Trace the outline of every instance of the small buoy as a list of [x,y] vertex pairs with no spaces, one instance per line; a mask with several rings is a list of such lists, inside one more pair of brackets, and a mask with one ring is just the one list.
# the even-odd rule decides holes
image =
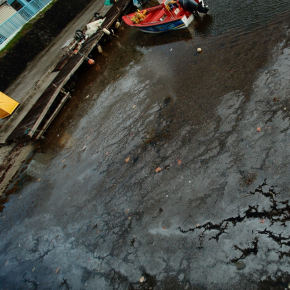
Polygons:
[[88,64],[92,65],[96,63],[95,62],[93,59],[88,59]]
[[98,45],[97,48],[99,53],[102,53],[103,51],[101,45]]
[[119,21],[116,21],[115,25],[115,29],[116,27],[118,29],[121,25]]
[[145,278],[146,277],[142,276],[139,281],[141,282],[139,283],[143,283],[145,279]]
[[103,28],[103,32],[107,34],[108,35],[110,35],[111,34],[109,30],[105,28]]
[[201,48],[197,48],[197,52],[200,53],[202,52],[202,49]]

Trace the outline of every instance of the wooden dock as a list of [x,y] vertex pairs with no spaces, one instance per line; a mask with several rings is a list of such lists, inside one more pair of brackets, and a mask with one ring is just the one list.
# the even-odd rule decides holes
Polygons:
[[[36,139],[40,138],[60,110],[65,101],[69,97],[68,93],[63,91],[64,86],[75,72],[86,59],[81,55],[87,56],[98,43],[105,33],[100,29],[84,42],[78,54],[72,56],[58,65],[59,71],[55,77],[25,116],[15,128],[5,141],[9,141],[23,139]],[[117,3],[116,1],[104,16],[106,18],[101,27],[107,29],[111,27],[131,2],[133,0],[119,0]]]

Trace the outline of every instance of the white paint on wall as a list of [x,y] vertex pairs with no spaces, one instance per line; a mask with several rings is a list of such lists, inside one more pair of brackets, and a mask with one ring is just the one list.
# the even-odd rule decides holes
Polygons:
[[17,12],[16,10],[6,3],[0,6],[0,25],[2,24]]

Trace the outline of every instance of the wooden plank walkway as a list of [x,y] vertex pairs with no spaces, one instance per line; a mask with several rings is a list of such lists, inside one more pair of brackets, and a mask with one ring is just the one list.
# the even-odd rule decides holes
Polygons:
[[[22,138],[33,138],[39,132],[38,128],[45,119],[50,118],[48,115],[49,110],[60,92],[72,75],[80,66],[83,63],[84,59],[81,55],[77,54],[69,58],[58,74],[39,98],[33,106],[8,137],[6,141],[16,140]],[[109,29],[118,18],[132,0],[120,0],[114,3],[107,13],[103,16],[106,18],[101,27]],[[87,56],[98,43],[104,34],[103,30],[99,30],[87,40],[85,42],[80,50],[80,53]]]

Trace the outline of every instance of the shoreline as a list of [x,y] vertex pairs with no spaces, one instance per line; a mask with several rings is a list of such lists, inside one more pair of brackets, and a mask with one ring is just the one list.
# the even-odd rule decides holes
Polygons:
[[29,155],[33,153],[33,150],[36,144],[32,141],[24,143],[7,145],[0,148],[0,157],[1,155],[0,164],[0,198],[7,198],[6,194],[9,186],[11,184],[18,173],[21,166],[27,159]]

